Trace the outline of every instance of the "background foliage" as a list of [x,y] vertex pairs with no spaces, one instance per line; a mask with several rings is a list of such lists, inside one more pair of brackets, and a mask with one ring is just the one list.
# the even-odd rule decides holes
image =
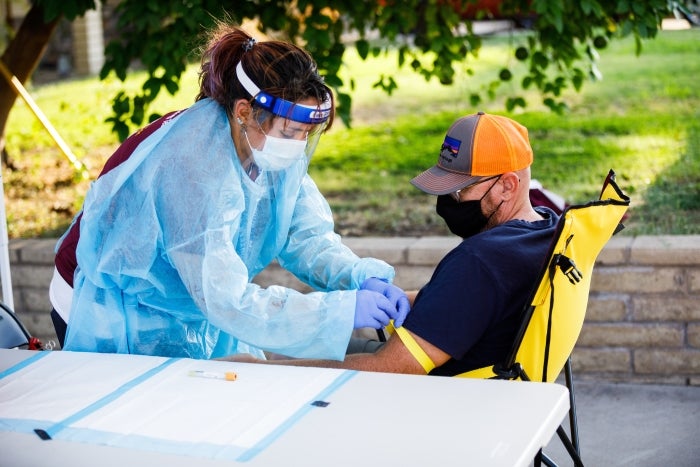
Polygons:
[[[571,109],[560,115],[552,113],[545,105],[536,103],[508,114],[528,126],[535,155],[534,176],[548,188],[574,203],[594,198],[608,169],[615,168],[622,187],[632,194],[632,207],[626,234],[700,234],[700,92],[696,81],[700,73],[700,29],[681,31],[662,31],[655,40],[644,43],[645,54],[636,57],[634,38],[612,42],[601,52],[600,67],[606,79],[586,87],[579,93],[569,90],[563,94]],[[322,138],[309,171],[332,205],[339,233],[354,235],[430,235],[447,233],[434,211],[434,199],[409,185],[410,178],[434,163],[447,127],[458,117],[479,110],[501,113],[514,83],[505,83],[491,101],[474,108],[468,99],[474,87],[484,86],[512,55],[519,38],[506,34],[484,38],[482,54],[472,77],[459,70],[452,85],[443,86],[412,73],[399,73],[396,78],[398,87],[390,96],[372,86],[377,73],[394,71],[398,49],[364,60],[351,48],[344,58],[345,69],[353,72],[355,83],[353,104],[354,126],[349,128],[338,125]],[[56,236],[63,232],[80,205],[89,182],[76,180],[73,170],[27,107],[18,102],[8,124],[8,149],[16,156],[17,171],[4,171],[10,237]],[[124,85],[129,93],[139,91],[145,72],[129,74],[124,84],[115,78],[73,80],[30,88],[33,96],[77,156],[86,161],[94,178],[118,143],[104,119],[110,114],[110,97]],[[153,111],[162,113],[191,105],[197,91],[197,68],[189,65],[181,82],[184,91],[173,97],[163,92],[153,104]]]
[[[517,38],[512,61],[505,62],[483,88],[472,88],[469,98],[472,105],[478,105],[485,96],[492,97],[499,84],[513,80],[511,66],[520,61],[526,66],[518,84],[524,90],[537,89],[546,106],[560,114],[567,108],[561,94],[568,89],[580,90],[587,78],[600,79],[596,49],[604,48],[610,40],[633,36],[635,41],[635,52],[640,53],[642,40],[656,36],[662,18],[669,15],[679,2],[666,0],[568,1],[531,0],[400,0],[357,1],[353,0],[249,0],[245,1],[185,0],[167,2],[136,0],[122,0],[118,6],[120,37],[106,46],[106,61],[100,75],[103,79],[113,73],[123,81],[135,60],[142,64],[147,74],[140,90],[135,92],[119,91],[113,99],[110,122],[121,140],[134,128],[144,123],[150,105],[164,87],[171,95],[178,91],[182,75],[192,57],[192,39],[219,19],[226,18],[238,23],[254,19],[259,31],[300,43],[314,56],[327,81],[337,92],[339,114],[346,123],[350,124],[353,76],[342,77],[343,58],[347,49],[344,34],[357,33],[356,50],[361,59],[394,50],[397,65],[391,72],[380,73],[373,85],[391,94],[397,87],[396,75],[407,67],[429,80],[433,78],[446,85],[453,84],[458,69],[463,69],[469,77],[474,71],[472,61],[480,55],[483,39],[473,31],[472,19],[495,17],[512,19],[533,33]],[[62,14],[72,16],[95,3],[89,0],[52,1],[37,0],[37,5],[44,8],[47,22]],[[512,94],[503,102],[507,111],[527,106],[527,96],[511,87]],[[378,34],[383,42],[369,42],[369,34]],[[149,113],[147,120],[158,118],[158,113]]]

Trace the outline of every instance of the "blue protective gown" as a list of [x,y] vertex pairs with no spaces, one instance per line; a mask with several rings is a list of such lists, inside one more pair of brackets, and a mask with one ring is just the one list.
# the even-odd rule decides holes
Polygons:
[[[356,290],[368,276],[393,280],[394,270],[385,262],[370,258],[360,259],[342,243],[333,230],[333,221],[329,206],[307,173],[308,160],[302,160],[285,171],[261,173],[254,182],[244,173],[233,144],[227,114],[215,101],[205,98],[179,114],[143,141],[126,161],[94,182],[86,196],[80,228],[73,300],[64,350],[130,353],[203,359],[245,352],[264,358],[263,350],[296,357],[343,359],[354,321]],[[303,282],[320,291],[304,294],[277,285],[263,289],[250,281],[274,259]]]

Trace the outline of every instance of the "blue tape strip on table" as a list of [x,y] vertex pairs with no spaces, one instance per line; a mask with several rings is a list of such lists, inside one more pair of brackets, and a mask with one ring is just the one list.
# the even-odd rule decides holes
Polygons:
[[[30,433],[35,433],[43,439],[48,440],[52,438],[118,447],[140,449],[197,457],[204,457],[237,461],[242,462],[250,460],[262,452],[312,410],[329,404],[323,401],[358,373],[354,371],[343,371],[324,388],[271,431],[251,447],[213,443],[173,441],[146,435],[117,433],[73,426],[77,422],[94,413],[123,396],[131,390],[158,374],[180,359],[167,359],[158,365],[145,371],[99,399],[58,422],[46,420],[20,419],[0,417],[0,430]],[[39,352],[1,372],[0,379],[11,375],[37,362],[52,352]]]
[[24,360],[1,372],[0,373],[0,380],[26,367],[43,358],[51,353],[51,351],[37,351],[33,356]]
[[[63,420],[41,431],[51,438],[77,421],[91,414],[117,399],[130,390],[163,370],[180,359],[171,358],[122,385],[114,391]],[[44,439],[41,433],[37,431],[37,434]]]
[[235,460],[240,461],[246,461],[251,459],[261,452],[290,428],[311,410],[319,407],[313,403],[326,398],[338,389],[354,376],[357,374],[357,371],[345,371],[340,375],[328,386],[303,406],[293,415],[276,429],[258,443]]

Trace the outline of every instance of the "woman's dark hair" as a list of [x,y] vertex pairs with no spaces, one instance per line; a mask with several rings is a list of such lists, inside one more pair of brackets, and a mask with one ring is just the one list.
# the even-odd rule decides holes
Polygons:
[[[212,98],[228,110],[232,109],[235,101],[239,99],[251,100],[252,97],[241,84],[236,74],[236,67],[240,60],[246,73],[259,88],[269,94],[293,102],[298,102],[307,98],[314,98],[320,103],[330,99],[334,110],[333,94],[318,72],[316,64],[310,54],[301,48],[291,43],[276,40],[255,42],[252,37],[240,28],[224,23],[220,23],[210,33],[204,51],[199,76],[200,90],[196,100]],[[326,128],[330,128],[333,122],[334,112],[331,112]]]

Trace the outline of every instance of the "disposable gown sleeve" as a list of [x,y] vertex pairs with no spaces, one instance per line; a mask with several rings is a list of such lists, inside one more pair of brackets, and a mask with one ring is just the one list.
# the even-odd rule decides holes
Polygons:
[[[163,202],[161,212],[168,210],[169,224],[178,228],[163,228],[167,254],[193,299],[210,323],[241,341],[258,348],[294,357],[343,359],[353,327],[355,299],[355,291],[315,292],[304,294],[288,288],[277,286],[262,288],[250,282],[250,271],[236,250],[232,241],[239,235],[240,221],[244,207],[244,195],[239,185],[232,183],[225,184],[189,183],[190,188],[199,192],[189,192],[187,197],[198,200],[196,204],[187,206],[176,202]],[[326,258],[345,258],[345,266],[334,275],[335,283],[358,283],[360,277],[350,280],[352,267],[358,262],[352,256],[331,242],[338,254]],[[171,180],[175,185],[158,190],[162,193],[178,192],[174,186],[187,186],[185,180]],[[208,177],[196,177],[200,180],[216,180],[215,173]],[[322,274],[316,282],[323,283],[325,278]],[[193,167],[192,171],[203,170]]]
[[[280,265],[292,273],[303,282],[318,290],[326,291],[354,289],[359,289],[364,280],[370,277],[376,277],[392,281],[395,274],[393,267],[381,260],[373,258],[360,258],[341,242],[341,237],[335,233],[332,214],[326,199],[322,196],[313,180],[307,174],[302,183],[289,232],[287,243],[278,258]],[[347,312],[354,314],[354,308]]]

